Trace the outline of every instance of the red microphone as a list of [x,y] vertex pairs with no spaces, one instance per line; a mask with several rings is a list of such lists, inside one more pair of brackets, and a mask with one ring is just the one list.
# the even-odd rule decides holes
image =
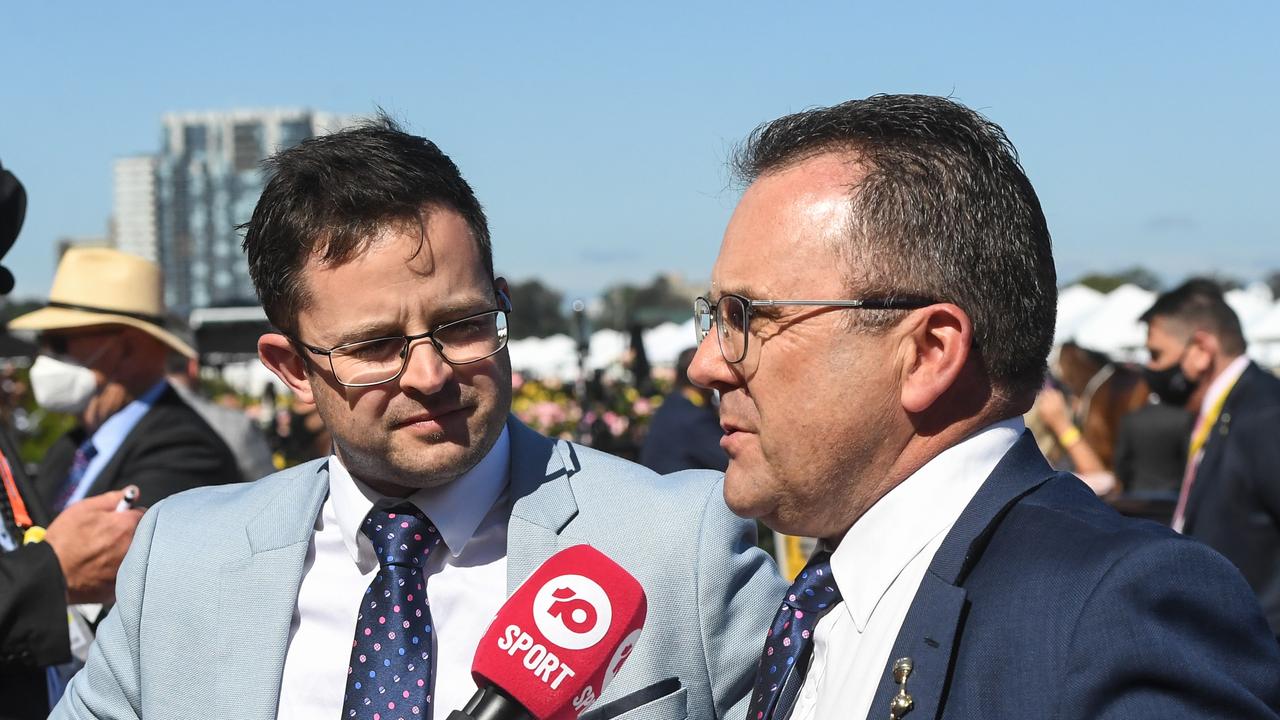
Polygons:
[[479,689],[463,711],[452,712],[447,720],[573,720],[586,711],[620,670],[640,635],[648,607],[641,584],[617,563],[588,545],[579,545],[565,549],[545,561],[506,601],[478,645],[471,672]]

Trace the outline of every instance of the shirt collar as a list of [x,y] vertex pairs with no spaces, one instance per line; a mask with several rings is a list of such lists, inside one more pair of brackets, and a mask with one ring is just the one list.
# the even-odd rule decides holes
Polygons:
[[135,426],[151,408],[168,386],[167,380],[160,380],[139,397],[106,419],[91,436],[91,441],[96,454],[109,458],[115,453]]
[[1208,416],[1215,404],[1235,383],[1247,368],[1250,361],[1247,355],[1242,355],[1230,363],[1211,383],[1202,402],[1198,417],[1203,418]]
[[886,494],[855,522],[831,555],[832,571],[841,590],[842,606],[854,622],[859,632],[864,632],[875,608],[901,573],[935,538],[949,530],[1002,458],[1014,445],[1024,430],[1023,419],[1017,416],[993,424],[940,453]]
[[[407,500],[419,508],[439,531],[442,539],[454,557],[458,556],[493,506],[502,495],[508,483],[510,446],[508,431],[505,426],[491,449],[477,465],[457,479],[442,486],[422,489],[409,496]],[[406,499],[383,496],[350,474],[335,453],[328,460],[330,496],[343,540],[353,560],[363,568],[371,567],[377,562],[368,539],[358,530],[374,505],[394,505]]]

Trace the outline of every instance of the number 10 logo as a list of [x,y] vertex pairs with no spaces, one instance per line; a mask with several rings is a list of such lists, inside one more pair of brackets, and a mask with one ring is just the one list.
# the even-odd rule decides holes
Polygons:
[[603,589],[591,579],[578,575],[563,575],[550,580],[539,589],[533,601],[533,616],[538,629],[549,641],[562,648],[570,650],[579,650],[591,647],[598,643],[609,630],[612,619],[612,609],[607,595]]

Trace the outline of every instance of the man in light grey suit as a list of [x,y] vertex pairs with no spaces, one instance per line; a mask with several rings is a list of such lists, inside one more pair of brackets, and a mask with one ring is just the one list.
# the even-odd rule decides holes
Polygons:
[[273,174],[247,227],[245,247],[260,299],[277,332],[259,339],[260,358],[304,401],[315,403],[334,438],[334,454],[248,485],[204,489],[161,502],[145,516],[119,576],[116,608],[103,623],[86,669],[75,678],[54,718],[443,718],[474,693],[469,661],[489,621],[512,590],[558,549],[584,543],[595,546],[636,576],[645,588],[650,609],[642,638],[591,714],[623,718],[742,718],[760,644],[783,586],[766,556],[754,547],[755,528],[725,508],[719,474],[690,472],[659,479],[646,469],[588,449],[543,437],[510,418],[511,372],[506,347],[507,283],[493,274],[488,228],[480,205],[452,162],[435,145],[383,120],[305,142],[272,158]]

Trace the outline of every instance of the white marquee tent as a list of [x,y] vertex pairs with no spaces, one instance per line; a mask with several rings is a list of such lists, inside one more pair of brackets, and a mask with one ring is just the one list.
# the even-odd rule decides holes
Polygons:
[[[1146,329],[1138,317],[1154,303],[1155,293],[1127,284],[1107,294],[1077,285],[1060,290],[1058,315],[1054,338],[1055,347],[1069,340],[1121,360],[1144,361]],[[1266,367],[1280,367],[1280,305],[1265,284],[1259,283],[1227,293],[1227,300],[1240,317],[1249,345],[1249,354]],[[528,338],[510,342],[510,352],[514,370],[531,376],[572,381],[578,376],[578,360],[575,340],[564,334],[545,338]],[[643,337],[648,358],[654,366],[671,367],[681,351],[695,344],[692,319],[682,324],[666,323],[644,332]],[[588,371],[605,370],[617,366],[629,348],[629,335],[614,330],[600,330],[591,335],[587,361]],[[226,367],[223,378],[239,389],[256,394],[275,377],[255,362]]]
[[[1075,285],[1060,291],[1058,326],[1055,335],[1055,346],[1071,340],[1084,347],[1106,353],[1117,359],[1140,361],[1145,360],[1146,327],[1137,319],[1155,300],[1156,294],[1131,285],[1125,285],[1105,295]],[[1239,317],[1249,346],[1249,355],[1266,367],[1280,366],[1280,305],[1265,284],[1257,283],[1225,294],[1227,301]]]

